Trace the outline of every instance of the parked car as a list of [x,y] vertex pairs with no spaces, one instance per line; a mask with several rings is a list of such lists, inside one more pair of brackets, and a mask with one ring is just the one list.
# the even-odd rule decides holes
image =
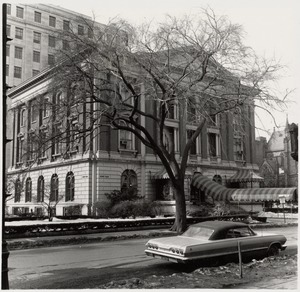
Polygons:
[[155,257],[178,263],[199,263],[204,260],[209,260],[216,263],[221,259],[228,261],[234,261],[238,259],[240,247],[242,259],[254,258],[277,255],[279,251],[286,248],[285,244],[287,240],[285,236],[264,232],[266,231],[254,232],[246,223],[226,221],[207,221],[191,225],[182,235],[169,237],[153,239],[149,240],[146,244],[146,248],[145,253],[149,256]]

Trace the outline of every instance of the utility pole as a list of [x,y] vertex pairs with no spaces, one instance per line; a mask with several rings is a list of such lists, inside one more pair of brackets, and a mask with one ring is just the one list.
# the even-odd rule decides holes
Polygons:
[[7,35],[6,31],[7,23],[7,4],[3,4],[2,8],[2,37],[3,35],[2,44],[3,48],[2,49],[2,73],[3,83],[2,81],[3,89],[3,100],[2,98],[3,105],[2,109],[3,125],[3,156],[2,163],[3,167],[2,172],[2,181],[3,179],[2,187],[3,185],[2,194],[2,268],[1,289],[5,290],[9,289],[8,272],[8,262],[9,252],[7,248],[7,243],[5,239],[5,235],[4,231],[5,227],[5,206],[6,198],[8,195],[6,192],[6,167],[5,163],[6,157],[6,145],[10,140],[7,139],[6,132],[6,112],[7,104],[6,106],[7,99],[6,92],[9,88],[6,84],[6,43],[11,40]]

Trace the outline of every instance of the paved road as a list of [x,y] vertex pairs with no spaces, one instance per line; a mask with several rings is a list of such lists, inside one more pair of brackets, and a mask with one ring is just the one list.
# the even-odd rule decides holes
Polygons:
[[[10,252],[9,263],[9,280],[11,289],[85,289],[92,288],[110,281],[125,278],[140,277],[151,274],[166,275],[181,272],[177,265],[161,261],[147,257],[144,253],[144,245],[148,239],[127,240],[80,245],[12,251]],[[287,228],[272,228],[265,231],[285,234],[288,239],[288,245],[293,246],[297,245],[297,227],[289,227]],[[288,247],[286,251],[287,253],[293,249]]]

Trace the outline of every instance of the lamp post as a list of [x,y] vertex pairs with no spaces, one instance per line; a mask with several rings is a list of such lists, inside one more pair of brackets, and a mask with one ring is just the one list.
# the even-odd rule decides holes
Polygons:
[[[5,235],[4,231],[5,225],[4,223],[5,219],[5,208],[6,198],[8,195],[6,192],[6,169],[5,165],[6,155],[6,143],[11,141],[7,139],[6,132],[6,119],[5,121],[6,113],[6,101],[7,99],[6,92],[9,87],[6,84],[6,66],[3,65],[2,73],[3,83],[3,100],[2,98],[3,106],[2,116],[3,118],[3,156],[2,163],[3,167],[2,172],[2,177],[3,181],[2,186],[3,186],[2,193],[2,268],[1,289],[4,290],[9,289],[8,272],[8,262],[9,252],[7,248],[7,243],[5,239]],[[2,44],[2,59],[4,65],[6,62],[6,43],[12,39],[7,37],[6,31],[7,19],[7,4],[3,4],[2,9],[3,7],[2,14],[3,12],[2,30],[3,41]]]

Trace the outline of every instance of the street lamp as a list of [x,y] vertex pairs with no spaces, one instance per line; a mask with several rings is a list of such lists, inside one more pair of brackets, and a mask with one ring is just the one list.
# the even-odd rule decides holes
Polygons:
[[[3,100],[2,98],[3,106],[2,116],[3,118],[3,136],[2,134],[3,140],[3,156],[2,163],[3,167],[2,176],[3,181],[2,186],[3,186],[2,193],[2,253],[2,267],[1,290],[9,289],[8,272],[8,262],[9,252],[7,248],[7,243],[5,239],[5,235],[4,231],[5,225],[4,223],[5,219],[5,208],[6,198],[8,195],[6,192],[6,174],[5,176],[6,170],[5,164],[6,156],[6,143],[11,141],[7,139],[6,132],[6,119],[5,121],[6,113],[6,101],[7,99],[6,92],[9,88],[6,84],[6,68],[4,65],[2,66],[3,90]],[[7,21],[7,4],[3,4],[2,17],[3,21],[2,22],[2,34],[3,38],[2,45],[2,59],[3,63],[1,64],[6,64],[6,43],[11,40],[7,35],[6,31]]]
[[281,204],[282,204],[283,210],[284,223],[286,223],[285,214],[284,209],[284,205],[286,201],[286,199],[285,195],[279,195],[279,199]]

